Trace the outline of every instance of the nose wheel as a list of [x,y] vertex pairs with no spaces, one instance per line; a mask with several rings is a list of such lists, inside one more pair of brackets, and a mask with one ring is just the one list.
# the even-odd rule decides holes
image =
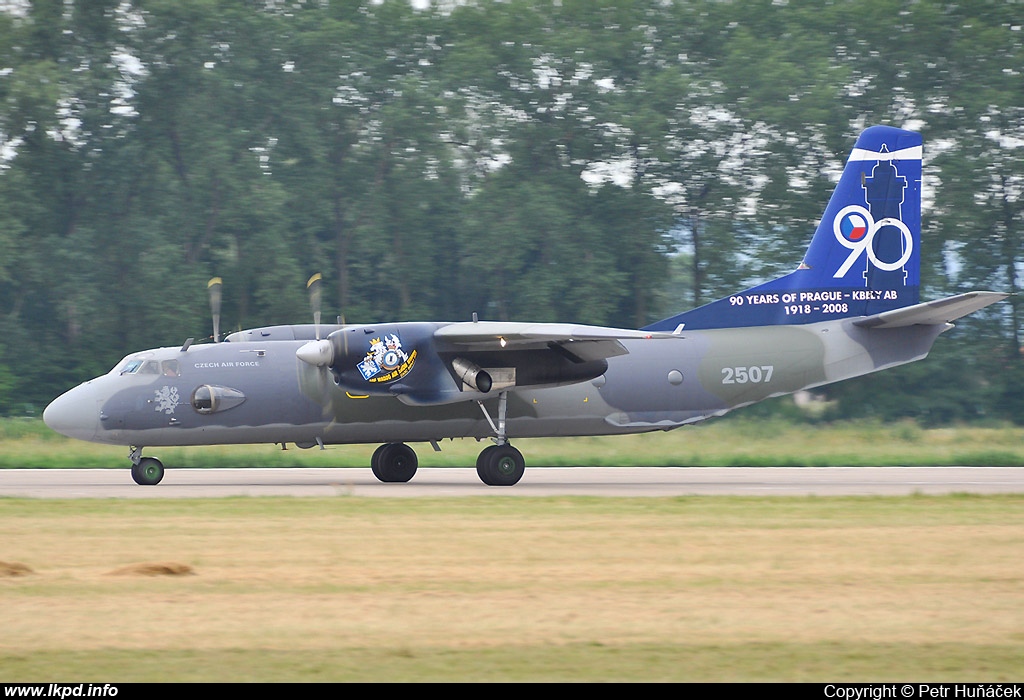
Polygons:
[[142,456],[142,447],[132,447],[128,455],[129,460],[131,460],[131,477],[134,482],[140,486],[156,486],[164,477],[164,464],[155,457],[146,457]]
[[160,483],[164,475],[164,467],[161,461],[155,458],[141,456],[142,448],[137,448],[133,447],[130,454],[132,462],[131,474],[133,479],[137,484],[147,486],[152,486]]

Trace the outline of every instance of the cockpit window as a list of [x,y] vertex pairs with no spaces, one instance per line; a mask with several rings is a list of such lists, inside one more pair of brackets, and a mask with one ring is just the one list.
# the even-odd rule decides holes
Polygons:
[[168,377],[175,377],[179,376],[179,364],[177,360],[167,360],[160,362],[156,360],[135,358],[125,361],[118,371],[119,375],[162,375]]

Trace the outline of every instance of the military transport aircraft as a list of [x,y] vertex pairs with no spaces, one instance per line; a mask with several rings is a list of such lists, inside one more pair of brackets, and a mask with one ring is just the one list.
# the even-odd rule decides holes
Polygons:
[[922,140],[920,134],[878,125],[861,133],[801,264],[790,274],[637,330],[567,324],[472,321],[275,326],[231,333],[221,342],[155,349],[130,354],[108,373],[70,390],[47,406],[43,419],[53,430],[78,439],[129,446],[133,480],[142,485],[157,485],[165,471],[158,459],[142,456],[143,447],[244,443],[293,443],[303,448],[346,443],[382,443],[371,458],[372,472],[383,482],[406,482],[415,475],[418,458],[408,442],[428,442],[436,449],[441,438],[492,439],[476,460],[479,478],[487,485],[513,485],[521,479],[526,463],[509,438],[621,434],[674,429],[768,398],[831,383],[921,359],[952,321],[1007,297],[1002,293],[972,292],[919,304],[919,279]]

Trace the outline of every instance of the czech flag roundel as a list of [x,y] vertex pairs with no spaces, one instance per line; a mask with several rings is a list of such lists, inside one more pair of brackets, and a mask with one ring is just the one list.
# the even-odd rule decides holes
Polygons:
[[847,240],[855,242],[861,240],[866,234],[868,227],[867,221],[862,215],[855,213],[849,213],[840,221],[840,230],[842,234]]

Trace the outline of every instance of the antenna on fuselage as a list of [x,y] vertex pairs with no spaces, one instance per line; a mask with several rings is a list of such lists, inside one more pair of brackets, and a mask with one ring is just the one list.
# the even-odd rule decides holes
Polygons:
[[322,281],[322,277],[321,273],[316,273],[307,280],[307,287],[310,297],[310,302],[316,328],[316,340],[320,340],[321,305],[322,295],[321,285]]
[[210,305],[213,321],[213,338],[215,343],[219,343],[219,335],[222,289],[222,279],[218,277],[214,277],[208,281],[208,288],[210,299]]

